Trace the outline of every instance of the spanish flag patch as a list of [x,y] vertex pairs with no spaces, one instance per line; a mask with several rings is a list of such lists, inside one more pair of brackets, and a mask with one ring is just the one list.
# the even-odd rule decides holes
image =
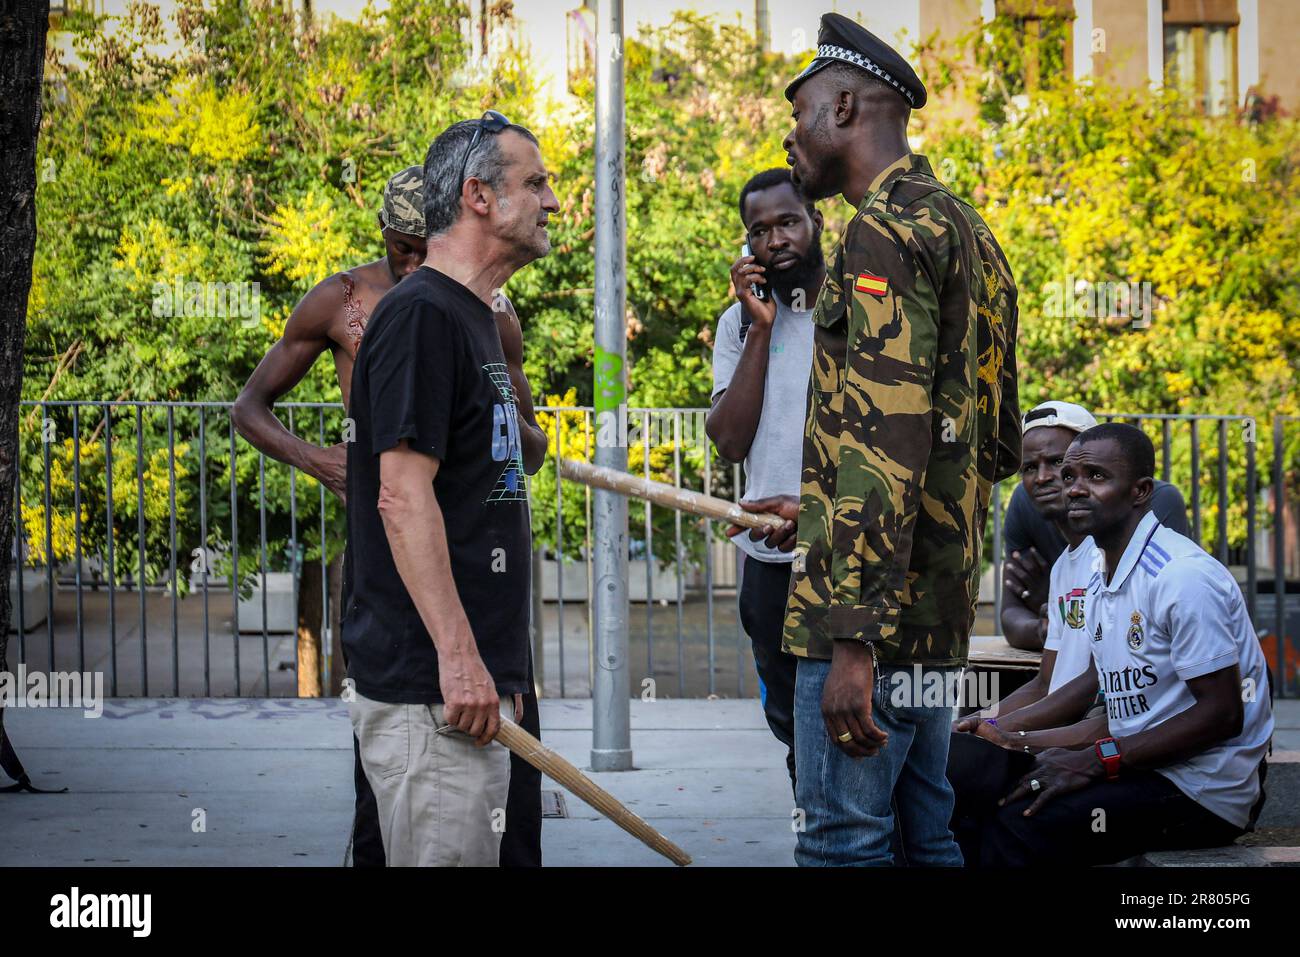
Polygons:
[[888,282],[886,278],[863,272],[856,277],[854,290],[878,296],[882,296],[886,294],[888,287]]

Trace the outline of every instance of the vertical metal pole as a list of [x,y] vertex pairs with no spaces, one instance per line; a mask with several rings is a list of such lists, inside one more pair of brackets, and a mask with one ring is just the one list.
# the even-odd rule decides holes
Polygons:
[[1277,670],[1275,676],[1275,686],[1279,696],[1287,697],[1286,643],[1286,622],[1285,615],[1286,591],[1285,568],[1285,492],[1283,458],[1284,420],[1282,416],[1275,416],[1273,426],[1273,543],[1274,627],[1277,655]]
[[199,484],[200,506],[200,576],[203,600],[203,653],[204,697],[211,697],[211,669],[208,577],[211,559],[209,554],[207,524],[207,495],[205,406],[199,405]]
[[147,578],[146,555],[147,550],[144,481],[144,449],[142,415],[143,408],[142,404],[135,404],[136,430],[136,468],[137,504],[138,568],[138,584],[140,623],[142,696],[148,697],[148,664],[146,594],[146,582]]
[[1228,454],[1227,431],[1228,420],[1221,417],[1218,421],[1218,480],[1217,497],[1218,501],[1216,557],[1226,567],[1229,563],[1228,546]]
[[1191,484],[1192,506],[1192,540],[1202,546],[1201,527],[1202,529],[1200,493],[1201,484],[1200,451],[1199,420],[1194,417],[1191,421]]
[[[298,649],[301,635],[297,625],[297,611],[299,607],[299,558],[297,534],[296,497],[296,469],[289,465],[290,489],[290,568],[294,616],[294,661],[299,662]],[[288,429],[291,434],[296,435],[294,424],[294,412],[292,406],[288,410]]]
[[[717,693],[715,680],[716,664],[713,613],[713,595],[714,577],[712,560],[713,544],[711,520],[705,519],[702,523],[704,538],[705,587],[706,603],[706,638],[708,669],[708,693],[711,697]],[[703,493],[711,496],[711,471],[712,449],[706,440],[704,451]]]
[[76,615],[76,625],[78,648],[79,671],[85,673],[85,644],[82,564],[83,560],[81,512],[82,508],[81,493],[80,440],[79,404],[74,403],[72,407],[72,420],[74,451],[74,513],[75,547]]
[[169,540],[170,550],[169,569],[172,595],[171,622],[173,695],[179,698],[179,629],[178,612],[179,594],[178,590],[177,547],[176,469],[175,452],[175,427],[174,406],[167,405],[167,428],[169,483],[168,487],[169,507]]
[[1258,488],[1256,462],[1256,419],[1248,418],[1242,421],[1248,440],[1246,444],[1247,472],[1246,506],[1247,516],[1247,536],[1246,553],[1247,574],[1246,599],[1248,614],[1254,627],[1258,630],[1257,613],[1257,594],[1258,590],[1256,537],[1257,531],[1257,496]]
[[[744,554],[737,545],[732,551],[735,573],[732,577],[736,593],[735,609],[737,613],[737,695],[742,699],[745,695],[744,647],[747,637],[743,627],[739,623],[739,601],[743,582]],[[742,499],[742,488],[739,462],[733,465],[733,502],[739,503]]]
[[[591,598],[595,584],[595,568],[593,542],[594,531],[592,515],[592,489],[588,486],[583,486],[584,502],[584,565],[586,594],[588,598],[586,606],[587,617],[586,626],[587,642],[588,688],[593,688],[595,680],[595,605]],[[590,410],[582,410],[583,424],[584,461],[592,461],[592,415]]]
[[[606,0],[598,4],[595,140],[595,409],[597,430],[596,465],[627,471],[625,377],[626,331],[624,153],[623,0]],[[626,497],[600,488],[593,495],[594,550],[593,597],[595,655],[591,765],[595,771],[631,770],[627,565],[628,555],[628,518]]]
[[[676,620],[678,691],[680,697],[685,697],[684,630],[684,587],[683,574],[682,511],[674,508],[674,557],[676,572]],[[678,489],[682,488],[681,465],[681,421],[679,411],[673,411],[673,422],[674,487]]]
[[261,585],[261,596],[262,644],[264,671],[264,696],[270,697],[269,678],[268,594],[269,590],[269,578],[267,560],[267,528],[266,505],[265,456],[259,452],[258,463],[259,487],[259,570]]
[[230,584],[232,603],[233,659],[236,698],[241,696],[239,608],[240,597],[239,590],[239,564],[237,504],[237,464],[236,433],[233,422],[233,414],[228,410],[230,500],[231,506],[230,512],[231,532],[230,545],[231,559]]
[[[333,669],[332,652],[332,624],[330,619],[329,596],[328,547],[326,514],[327,510],[327,495],[324,483],[318,483],[319,503],[320,561],[322,586],[321,597],[321,631],[320,629],[322,672],[322,696],[326,696],[333,688],[332,673]],[[321,447],[325,447],[325,405],[318,405],[318,442]]]
[[48,673],[53,674],[55,670],[54,603],[55,585],[52,533],[51,453],[50,446],[54,439],[47,430],[51,422],[48,405],[42,404],[42,419],[41,428],[43,455],[44,479],[45,566],[47,591],[46,596],[48,659]]
[[1162,437],[1162,463],[1161,468],[1162,472],[1161,479],[1166,482],[1170,482],[1171,466],[1171,423],[1169,419],[1162,419],[1161,423]]
[[567,696],[566,677],[564,615],[564,534],[563,511],[563,481],[560,470],[560,460],[564,449],[563,439],[564,423],[563,412],[556,412],[556,438],[555,473],[556,497],[556,550],[555,557],[558,643],[558,658],[560,677],[560,698]]
[[[647,651],[647,676],[653,680],[655,676],[653,649],[653,607],[654,603],[653,586],[654,567],[653,530],[651,503],[647,498],[644,503],[645,553],[646,569],[646,629]],[[650,431],[651,427],[651,413],[648,409],[642,411],[643,441],[643,477],[648,481],[651,477],[650,461],[651,457]]]
[[105,444],[106,512],[107,555],[106,559],[108,586],[108,616],[111,688],[110,694],[115,698],[118,694],[118,678],[115,619],[115,592],[116,586],[114,542],[113,489],[113,460],[112,405],[105,402],[103,409],[105,424],[104,436]]
[[536,692],[539,697],[544,696],[546,671],[545,662],[544,606],[543,589],[543,548],[535,546],[532,553],[531,566],[531,606],[532,652],[534,665],[533,678]]

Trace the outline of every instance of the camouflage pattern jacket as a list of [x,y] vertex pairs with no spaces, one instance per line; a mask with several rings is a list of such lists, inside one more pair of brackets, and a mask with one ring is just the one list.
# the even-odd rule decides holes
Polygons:
[[841,237],[813,314],[815,343],[806,418],[797,545],[782,646],[795,655],[829,659],[836,638],[872,642],[879,662],[890,664],[964,665],[978,596],[981,546],[992,485],[1019,468],[1021,432],[1016,380],[1017,293],[1007,260],[980,215],[940,184],[925,157],[908,154],[877,176]]

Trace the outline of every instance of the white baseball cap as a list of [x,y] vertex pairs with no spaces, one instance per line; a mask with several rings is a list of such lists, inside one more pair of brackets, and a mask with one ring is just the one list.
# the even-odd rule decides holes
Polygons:
[[1072,403],[1057,401],[1047,401],[1036,406],[1023,416],[1022,431],[1026,432],[1033,428],[1050,426],[1065,428],[1074,432],[1080,433],[1097,425],[1097,421],[1093,415],[1081,406]]

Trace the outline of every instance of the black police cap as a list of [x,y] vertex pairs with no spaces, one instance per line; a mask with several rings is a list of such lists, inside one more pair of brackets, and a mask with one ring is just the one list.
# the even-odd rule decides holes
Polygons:
[[820,70],[835,63],[848,63],[862,69],[898,91],[913,109],[924,107],[927,97],[926,88],[909,64],[893,48],[857,23],[838,13],[827,13],[821,19],[816,56],[806,69],[793,79],[785,91],[786,98],[792,101],[796,87]]

